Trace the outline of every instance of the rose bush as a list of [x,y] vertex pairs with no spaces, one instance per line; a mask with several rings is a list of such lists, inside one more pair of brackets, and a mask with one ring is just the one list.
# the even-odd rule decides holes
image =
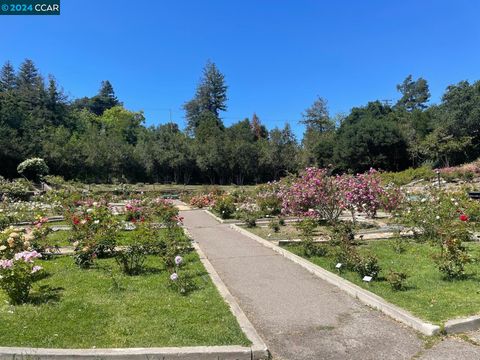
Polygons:
[[427,241],[440,248],[440,253],[434,257],[439,269],[445,277],[450,279],[463,277],[465,271],[465,267],[472,259],[464,245],[464,241],[470,241],[480,213],[480,203],[469,198],[466,191],[450,192],[431,187],[421,195],[410,195],[405,202],[404,208],[398,219],[400,223],[410,227],[418,241]]
[[275,181],[259,186],[255,195],[256,199],[256,203],[259,209],[263,215],[280,215],[282,208],[282,201],[281,194],[284,186],[281,182]]
[[209,207],[214,205],[216,199],[216,195],[212,193],[207,193],[209,194],[203,194],[192,196],[189,203],[192,206],[200,208]]
[[12,258],[0,260],[0,286],[8,296],[11,304],[15,305],[25,303],[28,299],[33,282],[37,280],[42,269],[42,266],[35,265],[34,260],[40,258],[41,254],[35,251],[24,251],[14,254]]
[[337,179],[329,175],[326,169],[311,168],[307,168],[298,178],[293,181],[291,185],[281,192],[282,201],[282,212],[287,215],[291,215],[307,217],[319,220],[325,219],[329,222],[333,222],[337,220],[343,209],[343,204],[339,185]]
[[392,185],[388,187],[384,187],[381,182],[380,174],[374,169],[370,169],[367,173],[359,174],[354,176],[348,175],[337,176],[337,182],[341,192],[342,202],[342,206],[351,212],[353,221],[355,221],[355,212],[363,213],[372,218],[376,216],[377,211],[381,208],[391,211],[397,208],[400,204],[403,197],[399,188]]
[[76,206],[67,208],[65,214],[65,219],[71,223],[73,233],[72,238],[75,249],[75,261],[80,267],[87,268],[91,266],[97,256],[106,256],[114,253],[120,227],[120,221],[112,212],[108,205],[104,202],[86,202]]

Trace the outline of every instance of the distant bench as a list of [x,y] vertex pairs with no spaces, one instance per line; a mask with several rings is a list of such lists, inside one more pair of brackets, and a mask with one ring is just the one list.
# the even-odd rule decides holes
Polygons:
[[480,192],[469,192],[468,194],[470,198],[476,200],[480,200]]
[[164,199],[179,199],[179,195],[174,193],[169,193],[171,194],[166,193],[168,194],[163,194],[161,197]]

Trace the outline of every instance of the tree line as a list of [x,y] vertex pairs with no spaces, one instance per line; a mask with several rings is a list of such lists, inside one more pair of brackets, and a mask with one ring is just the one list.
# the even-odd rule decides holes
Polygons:
[[319,97],[302,114],[302,122],[306,128],[303,139],[297,141],[288,122],[283,128],[266,129],[257,114],[226,127],[222,120],[222,113],[227,110],[228,90],[224,76],[213,62],[207,63],[192,99],[183,105],[188,126],[181,130],[176,122],[147,127],[143,113],[127,110],[116,96],[110,81],[103,81],[97,95],[69,100],[52,75],[44,78],[31,60],[25,60],[17,70],[7,61],[0,70],[0,176],[17,177],[16,166],[29,157],[40,157],[45,159],[52,173],[66,178],[90,182],[154,182],[242,184],[270,181],[308,166],[329,167],[333,173],[365,171],[371,167],[386,170],[401,170],[426,164],[436,167],[450,166],[473,160],[480,156],[480,82],[471,83],[464,81],[448,87],[439,104],[428,106],[430,95],[427,81],[421,78],[414,79],[409,75],[397,88],[401,97],[392,105],[377,100],[356,108],[344,116],[330,116],[326,99]]

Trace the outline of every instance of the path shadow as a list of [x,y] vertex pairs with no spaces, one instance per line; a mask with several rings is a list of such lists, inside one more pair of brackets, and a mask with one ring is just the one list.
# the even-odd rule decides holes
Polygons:
[[48,285],[42,285],[36,290],[31,293],[29,297],[29,303],[36,305],[40,305],[48,303],[55,303],[59,301],[61,297],[61,293],[64,291],[64,287],[52,287]]

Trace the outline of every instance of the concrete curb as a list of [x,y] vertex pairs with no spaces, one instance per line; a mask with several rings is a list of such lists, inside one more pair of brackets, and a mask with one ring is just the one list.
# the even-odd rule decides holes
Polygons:
[[243,223],[239,220],[235,219],[222,219],[209,210],[207,209],[203,209],[203,211],[213,218],[218,222],[222,224],[226,223],[230,224],[239,223]]
[[480,315],[476,315],[466,318],[454,319],[450,320],[445,323],[444,329],[447,334],[460,333],[470,331],[478,330],[480,327]]
[[332,273],[274,244],[233,224],[232,223],[231,228],[275,251],[285,257],[301,266],[311,273],[315,275],[346,292],[353,297],[367,305],[377,309],[396,320],[405,324],[426,335],[431,336],[440,332],[440,326],[425,322],[405,310],[385,301],[383,298],[348,281],[339,276]]
[[30,360],[44,359],[67,360],[73,359],[92,360],[108,359],[109,360],[125,360],[129,359],[140,360],[149,360],[153,359],[164,360],[211,360],[215,359],[230,360],[252,360],[251,348],[236,346],[201,346],[197,347],[145,348],[87,349],[57,349],[35,348],[0,347],[0,360],[15,360],[19,359]]
[[[193,247],[197,252],[201,261],[217,289],[222,297],[228,304],[233,314],[236,318],[242,330],[250,341],[252,342],[251,349],[252,360],[259,359],[269,359],[269,353],[266,345],[258,334],[256,330],[222,280],[198,244],[193,240]],[[194,239],[189,233],[188,230],[184,228],[184,232],[189,238]]]
[[[222,219],[209,210],[207,209],[201,209],[205,212],[210,216],[212,217],[218,222],[222,224],[232,224],[241,225],[245,223],[241,220],[237,219]],[[257,224],[267,225],[272,219],[275,220],[276,218],[263,218],[256,221]],[[286,218],[284,223],[293,223],[298,221],[300,219],[294,218]]]

